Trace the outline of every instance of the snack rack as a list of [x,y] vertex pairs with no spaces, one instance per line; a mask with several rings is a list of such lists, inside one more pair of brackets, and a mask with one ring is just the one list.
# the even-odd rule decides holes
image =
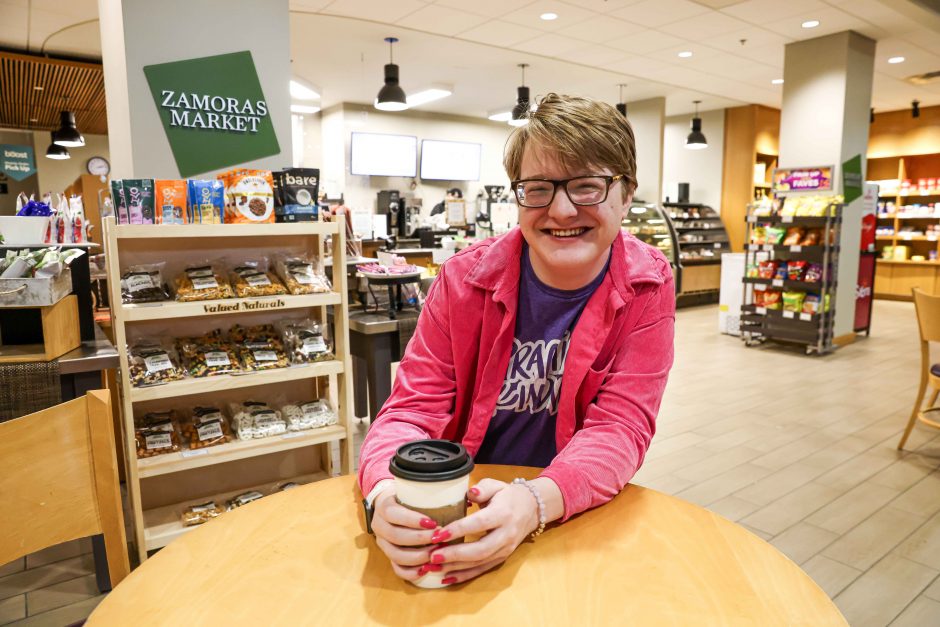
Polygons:
[[[763,260],[797,261],[801,260],[822,264],[821,278],[818,282],[796,281],[780,278],[759,278],[744,276],[744,294],[741,314],[741,336],[747,346],[754,346],[768,340],[805,346],[806,354],[824,354],[833,350],[832,340],[835,311],[839,249],[842,204],[833,203],[826,208],[824,216],[781,215],[776,210],[770,215],[756,215],[757,205],[749,205],[746,219],[745,248],[745,267],[749,268]],[[759,307],[755,304],[754,293],[769,289],[795,291],[818,295],[820,300],[818,313],[799,312]],[[809,246],[753,243],[753,231],[758,226],[821,228],[822,232],[819,245]],[[826,309],[827,296],[829,305]]]
[[[183,527],[180,517],[184,507],[213,499],[217,504],[240,493],[288,482],[304,483],[329,477],[337,467],[343,475],[352,471],[353,455],[351,359],[349,349],[345,232],[340,223],[308,222],[303,223],[196,225],[117,225],[112,217],[104,221],[114,337],[120,352],[121,423],[127,469],[127,487],[137,549],[142,563],[148,552],[161,547],[194,527]],[[141,337],[176,337],[199,334],[236,323],[246,326],[269,323],[285,318],[316,318],[326,325],[326,306],[334,307],[333,360],[249,373],[183,379],[149,387],[131,386],[127,345]],[[122,304],[120,271],[130,265],[166,262],[164,279],[168,282],[190,262],[203,256],[213,258],[248,258],[288,251],[316,252],[322,261],[325,236],[332,236],[332,292],[316,294],[254,297],[190,302],[165,301],[160,303]],[[302,401],[327,397],[339,419],[336,425],[264,438],[233,441],[202,449],[186,450],[137,459],[134,418],[148,412],[211,405],[228,408],[228,402],[249,400],[277,401]],[[339,459],[334,459],[333,444],[339,443]]]

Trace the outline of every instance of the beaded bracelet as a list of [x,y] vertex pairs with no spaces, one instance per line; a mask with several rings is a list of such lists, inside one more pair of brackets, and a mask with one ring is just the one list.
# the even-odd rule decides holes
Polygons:
[[545,506],[538,490],[532,483],[522,478],[515,478],[511,483],[525,486],[532,494],[536,501],[538,506],[538,513],[539,525],[537,529],[532,533],[531,537],[533,540],[544,532],[546,523]]

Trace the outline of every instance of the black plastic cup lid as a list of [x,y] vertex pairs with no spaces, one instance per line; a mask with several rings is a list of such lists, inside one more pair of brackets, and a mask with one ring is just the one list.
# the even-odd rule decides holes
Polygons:
[[389,470],[395,477],[418,482],[435,482],[453,480],[469,474],[474,469],[474,462],[463,445],[446,440],[419,440],[400,446],[390,463]]

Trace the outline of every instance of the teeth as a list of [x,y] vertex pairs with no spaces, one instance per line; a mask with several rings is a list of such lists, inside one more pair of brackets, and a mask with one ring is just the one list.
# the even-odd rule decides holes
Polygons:
[[549,231],[553,236],[560,237],[567,237],[576,236],[581,234],[586,231],[586,228],[578,228],[574,229],[557,230],[553,229]]

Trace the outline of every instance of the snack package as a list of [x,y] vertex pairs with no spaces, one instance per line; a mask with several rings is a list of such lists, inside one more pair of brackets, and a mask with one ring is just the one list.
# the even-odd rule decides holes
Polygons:
[[798,313],[802,311],[804,299],[806,295],[804,292],[794,291],[787,291],[782,293],[783,305],[783,310],[786,311],[796,312]]
[[289,431],[300,431],[337,424],[339,418],[332,409],[327,401],[323,399],[304,403],[283,405],[281,412],[287,423]]
[[293,294],[329,293],[332,288],[330,282],[323,272],[317,259],[298,256],[278,256],[275,261],[275,266],[277,273],[284,282],[288,291]]
[[804,273],[808,265],[808,261],[798,260],[790,260],[787,265],[787,278],[792,281],[802,281],[803,279]]
[[204,265],[187,267],[182,274],[176,278],[175,284],[176,294],[176,300],[184,302],[206,300],[233,298],[234,292],[219,268],[212,265]]
[[156,264],[138,265],[129,267],[121,276],[121,286],[122,302],[130,304],[135,303],[143,303],[164,301],[170,299],[167,285],[163,282],[162,271],[165,264],[161,262]]
[[263,494],[257,491],[250,491],[237,495],[227,502],[226,512],[245,505],[253,501],[263,498]]
[[284,347],[290,358],[291,363],[298,364],[322,361],[333,359],[332,348],[324,333],[326,329],[317,322],[309,319],[303,320],[285,320],[278,323]]
[[177,347],[187,374],[193,377],[202,377],[225,374],[232,374],[241,370],[236,352],[232,346],[221,340],[221,334],[195,338],[182,338],[177,341]]
[[266,370],[289,367],[289,362],[280,340],[265,339],[250,339],[238,346],[238,355],[243,369],[247,372]]
[[191,418],[182,424],[182,435],[191,450],[199,449],[226,443],[233,440],[234,436],[225,417],[220,409],[213,407],[195,407],[192,412]]
[[154,187],[152,179],[123,179],[121,183],[123,187],[129,218],[131,224],[154,224]]
[[777,290],[764,290],[764,297],[763,306],[769,310],[780,310],[782,307],[781,292]]
[[803,280],[807,282],[819,282],[822,278],[822,265],[817,263],[810,263],[806,269]]
[[781,243],[786,232],[784,228],[769,226],[765,228],[766,236],[766,244],[770,244],[777,245]]
[[224,513],[224,510],[211,500],[205,503],[188,506],[183,512],[181,516],[181,521],[184,526],[193,526],[202,524]]
[[765,279],[774,279],[779,263],[777,260],[765,260],[758,263],[758,278]]
[[787,231],[782,243],[784,245],[791,246],[800,245],[805,231],[802,227],[790,227]]
[[191,223],[212,224],[222,224],[225,199],[223,182],[219,180],[212,180],[190,179],[188,183],[188,218]]
[[287,289],[277,278],[273,273],[267,271],[267,265],[266,260],[251,260],[242,263],[233,269],[231,276],[231,283],[237,297],[254,297],[280,295],[287,294]]
[[762,308],[765,304],[765,297],[764,299],[765,290],[755,290],[753,293],[753,304],[757,307]]
[[821,238],[822,230],[817,228],[817,229],[808,229],[805,234],[798,244],[802,246],[810,246],[819,245],[821,242]]
[[802,304],[801,311],[803,313],[814,314],[819,313],[820,296],[813,294],[807,294],[804,299]]
[[276,411],[266,403],[255,401],[246,401],[242,403],[235,403],[231,405],[232,425],[241,440],[266,437],[286,433],[287,426],[280,412]]
[[112,201],[114,208],[114,215],[118,224],[130,224],[127,204],[121,179],[112,179],[110,183]]
[[227,172],[219,175],[225,186],[225,205],[223,222],[228,223],[271,223],[275,222],[272,173],[268,171],[240,169]]
[[763,245],[767,242],[766,237],[766,227],[761,225],[757,225],[752,229],[751,234],[751,244]]
[[788,262],[781,261],[777,266],[774,272],[773,279],[779,279],[786,280],[788,275]]
[[758,269],[757,264],[750,263],[752,264],[748,264],[746,271],[746,278],[759,278]]
[[129,370],[129,377],[132,384],[136,387],[160,384],[182,379],[184,375],[174,351],[155,339],[143,339],[138,341],[128,350]]
[[186,209],[187,205],[187,182],[183,180],[154,180],[155,196],[155,224],[188,224]]
[[136,449],[138,458],[146,458],[168,453],[180,451],[180,438],[178,430],[179,418],[175,411],[148,413],[139,421],[135,428]]
[[319,169],[303,168],[290,168],[274,174],[276,193],[275,218],[277,222],[317,221],[319,212],[318,200],[319,180]]

